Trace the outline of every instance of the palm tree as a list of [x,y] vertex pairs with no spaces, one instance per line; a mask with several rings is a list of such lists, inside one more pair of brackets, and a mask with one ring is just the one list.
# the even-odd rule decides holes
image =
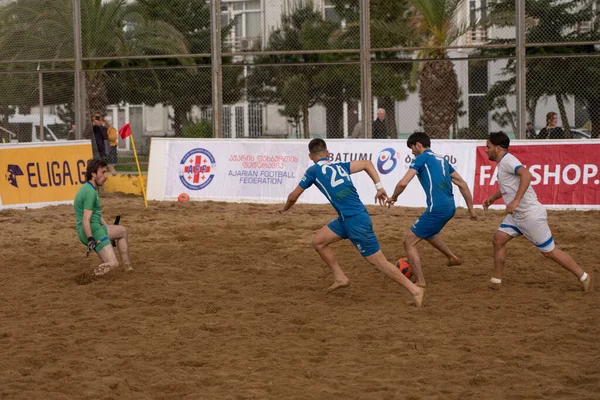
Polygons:
[[[126,0],[113,0],[106,2],[99,0],[82,0],[81,5],[82,27],[81,31],[83,63],[83,69],[87,71],[85,83],[86,89],[86,111],[89,116],[91,112],[105,110],[108,103],[104,68],[112,62],[110,57],[152,54],[188,54],[188,47],[183,35],[172,26],[160,20],[150,20],[135,12],[128,6]],[[56,64],[52,60],[74,58],[74,41],[72,17],[72,2],[68,0],[21,0],[9,4],[0,10],[0,53],[14,60],[33,59],[46,59],[51,68]]]
[[412,24],[416,42],[431,48],[421,52],[419,58],[428,60],[421,62],[419,69],[419,89],[423,118],[423,126],[426,133],[433,138],[448,138],[450,128],[455,121],[459,94],[457,77],[452,61],[448,58],[447,47],[468,30],[459,23],[457,17],[458,11],[465,5],[465,0],[411,0],[415,12],[412,18]]
[[[117,101],[143,102],[147,104],[163,103],[171,106],[173,110],[172,120],[175,136],[181,136],[185,126],[196,122],[190,111],[194,105],[208,109],[212,104],[212,74],[210,66],[210,57],[195,56],[193,60],[155,59],[144,62],[144,66],[166,68],[160,71],[149,69],[145,70],[125,71],[110,77],[111,88],[119,88],[111,92],[110,100]],[[143,16],[145,20],[161,20],[171,25],[184,35],[191,54],[206,54],[211,52],[211,18],[209,4],[204,0],[137,0],[130,9]],[[222,75],[223,104],[232,104],[238,101],[243,92],[243,66],[231,66],[231,57],[222,57],[223,68]],[[225,41],[227,34],[234,26],[233,22],[227,26],[222,27],[222,40]],[[223,42],[223,53],[228,52],[228,47]],[[192,62],[195,67],[182,64]],[[193,88],[203,88],[200,90],[190,90]]]

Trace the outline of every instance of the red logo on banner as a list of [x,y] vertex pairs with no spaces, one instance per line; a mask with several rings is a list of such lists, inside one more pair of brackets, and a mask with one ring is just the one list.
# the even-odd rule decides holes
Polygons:
[[[517,157],[521,162],[532,173],[532,184],[540,202],[549,205],[600,205],[600,144],[549,144],[542,145],[516,145],[510,147],[510,153]],[[477,147],[474,189],[474,200],[475,204],[481,204],[485,198],[498,191],[496,163],[488,160],[486,147]]]

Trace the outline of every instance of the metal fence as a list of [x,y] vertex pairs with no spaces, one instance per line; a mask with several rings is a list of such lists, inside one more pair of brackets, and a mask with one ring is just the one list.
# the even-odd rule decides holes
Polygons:
[[[155,136],[249,138],[406,138],[412,131],[423,130],[435,138],[482,139],[491,131],[502,130],[517,138],[600,137],[600,1],[578,0],[230,0],[0,0],[0,142],[92,138],[91,117],[101,111],[109,124],[118,128],[129,122],[141,156],[147,156],[149,139]],[[131,161],[129,141],[118,139],[119,167],[126,170]],[[550,112],[558,115],[557,125],[547,117]]]

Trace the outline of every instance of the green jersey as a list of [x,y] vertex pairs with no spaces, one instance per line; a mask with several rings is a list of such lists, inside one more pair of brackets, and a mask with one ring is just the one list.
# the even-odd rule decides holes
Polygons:
[[76,225],[78,233],[83,231],[82,225],[84,210],[92,210],[92,214],[90,224],[93,232],[95,226],[101,225],[101,219],[102,211],[100,203],[100,199],[97,190],[90,182],[86,182],[79,190],[74,200],[74,208],[76,220]]

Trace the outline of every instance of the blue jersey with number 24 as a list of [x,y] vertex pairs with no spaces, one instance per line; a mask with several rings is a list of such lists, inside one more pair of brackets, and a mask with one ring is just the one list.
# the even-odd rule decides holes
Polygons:
[[350,176],[350,162],[334,163],[330,163],[327,158],[319,159],[316,164],[308,168],[299,184],[303,189],[307,189],[314,184],[326,197],[337,212],[339,216],[344,219],[367,211],[366,210],[354,186]]

